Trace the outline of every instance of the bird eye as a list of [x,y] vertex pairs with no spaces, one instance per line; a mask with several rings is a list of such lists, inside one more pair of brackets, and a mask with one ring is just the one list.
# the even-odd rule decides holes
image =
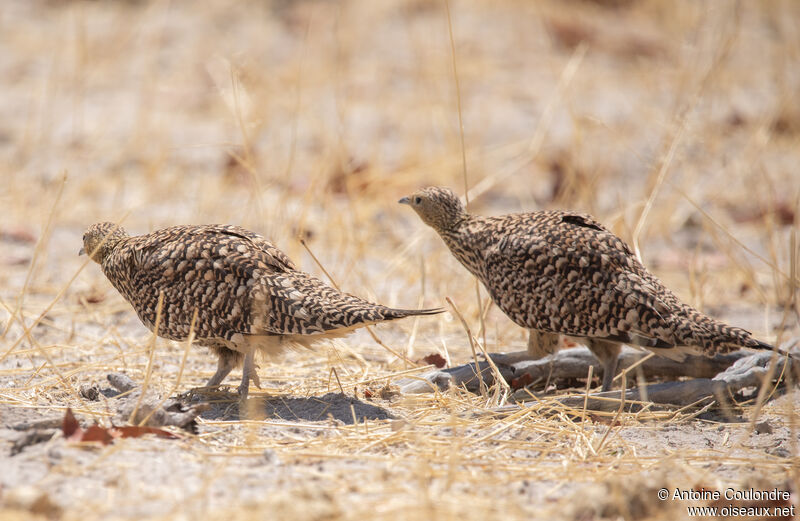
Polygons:
[[422,200],[420,196],[416,196],[414,200],[414,203],[417,204],[421,204]]

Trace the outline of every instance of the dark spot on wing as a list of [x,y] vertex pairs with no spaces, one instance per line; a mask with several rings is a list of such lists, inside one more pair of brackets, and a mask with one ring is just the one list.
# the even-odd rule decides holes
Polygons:
[[596,224],[589,221],[583,216],[571,214],[567,214],[562,216],[562,222],[571,224],[600,231],[602,231],[602,228]]

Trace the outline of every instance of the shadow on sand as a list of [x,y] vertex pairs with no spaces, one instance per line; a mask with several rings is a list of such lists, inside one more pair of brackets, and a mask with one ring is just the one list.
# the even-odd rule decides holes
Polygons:
[[[366,420],[382,420],[395,418],[390,412],[383,408],[340,393],[329,393],[322,396],[302,397],[252,397],[247,400],[248,417],[260,419],[280,419],[290,421],[327,421],[330,417],[349,425]],[[238,396],[231,393],[228,399],[209,401],[210,407],[200,415],[205,419],[214,420],[234,421],[240,419]]]

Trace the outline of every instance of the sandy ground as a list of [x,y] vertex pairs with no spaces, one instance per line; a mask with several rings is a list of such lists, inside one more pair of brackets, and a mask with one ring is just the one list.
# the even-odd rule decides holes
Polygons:
[[[416,403],[367,401],[330,393],[322,397],[280,399],[281,409],[268,421],[247,424],[215,420],[213,413],[202,423],[197,437],[174,441],[150,437],[120,440],[108,447],[80,447],[58,438],[28,447],[18,454],[4,459],[3,476],[7,504],[58,517],[146,518],[151,517],[260,517],[265,511],[281,517],[306,516],[314,519],[371,517],[386,518],[429,515],[436,517],[502,515],[542,518],[645,517],[685,517],[687,506],[709,504],[705,501],[657,501],[658,488],[679,489],[794,490],[789,473],[798,432],[787,422],[787,409],[797,405],[785,398],[773,401],[761,417],[758,431],[747,423],[687,422],[633,422],[615,428],[597,456],[589,448],[607,435],[608,421],[573,429],[556,428],[551,417],[507,427],[497,434],[497,424],[484,425],[466,413],[414,422]],[[4,425],[17,427],[23,422],[44,420],[40,410],[3,406]],[[6,442],[19,438],[20,431],[3,428],[0,437]],[[323,402],[331,416],[324,421],[319,418]],[[27,495],[37,498],[32,506],[19,498]],[[293,419],[281,420],[284,411],[292,411]],[[23,483],[34,486],[35,492],[18,486]],[[353,410],[360,423],[352,421]]]
[[[164,398],[201,386],[216,364],[201,348],[192,348],[181,372],[184,344],[154,340],[96,266],[77,256],[85,226],[100,220],[120,221],[133,234],[181,223],[233,222],[268,236],[310,273],[325,276],[298,240],[301,236],[338,284],[348,291],[395,307],[442,306],[449,295],[491,352],[522,349],[526,334],[491,306],[482,323],[473,281],[430,230],[396,200],[421,186],[438,183],[464,192],[464,157],[472,211],[488,214],[565,207],[592,213],[641,250],[644,263],[688,302],[769,342],[786,345],[799,335],[797,300],[800,137],[798,7],[794,2],[452,1],[452,46],[445,3],[427,0],[270,2],[62,2],[10,0],[0,7],[0,515],[10,519],[242,519],[259,518],[358,519],[687,518],[687,507],[711,502],[657,499],[659,489],[781,489],[797,501],[797,394],[776,391],[753,422],[755,398],[745,396],[735,414],[695,417],[696,408],[662,414],[579,417],[544,400],[508,416],[490,413],[506,399],[498,388],[481,397],[457,389],[424,395],[398,396],[387,383],[424,371],[423,357],[437,352],[455,366],[473,356],[459,320],[451,314],[378,326],[374,333],[412,363],[396,358],[362,330],[333,345],[261,362],[262,391],[253,390],[251,421],[241,421],[234,397],[221,393],[181,439],[131,438],[104,447],[65,441],[57,426],[69,406],[84,425],[125,423],[106,374],[122,373]],[[36,432],[35,442],[16,452],[15,442]],[[95,385],[99,399],[82,397],[80,388]],[[459,83],[454,82],[453,47]]]

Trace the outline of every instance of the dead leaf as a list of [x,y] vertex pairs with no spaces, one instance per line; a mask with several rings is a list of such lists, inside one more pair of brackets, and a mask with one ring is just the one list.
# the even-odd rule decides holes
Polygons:
[[67,408],[62,425],[62,430],[66,439],[75,442],[99,442],[104,445],[108,445],[118,438],[137,438],[149,434],[153,434],[159,437],[169,439],[176,439],[180,437],[172,432],[152,427],[142,426],[123,426],[119,427],[113,426],[107,428],[99,425],[95,424],[85,429],[81,428],[70,408]]
[[26,257],[4,257],[0,260],[0,264],[11,266],[19,266],[28,264],[32,258]]
[[595,30],[587,25],[575,19],[561,19],[551,18],[545,20],[546,27],[551,35],[558,44],[568,48],[573,48],[584,42],[591,44],[598,38]]
[[775,200],[766,205],[759,205],[746,207],[732,206],[727,209],[736,223],[758,222],[764,220],[768,215],[781,226],[790,226],[796,221],[796,211],[791,204],[783,200]]
[[437,353],[433,353],[426,356],[421,359],[421,361],[427,364],[433,365],[438,368],[442,368],[446,366],[446,361],[441,355]]
[[76,432],[81,429],[79,424],[77,420],[71,410],[71,408],[68,408],[63,419],[62,424],[62,431],[65,438],[69,439]]
[[37,239],[31,232],[21,228],[11,228],[9,229],[0,229],[0,240],[8,242],[23,243],[35,243]]
[[514,390],[520,389],[525,387],[533,382],[533,378],[530,373],[526,373],[521,376],[517,378],[513,378],[511,382],[511,389]]
[[338,194],[357,194],[366,191],[370,186],[370,180],[368,176],[369,170],[369,164],[351,157],[346,160],[338,162],[328,177],[328,185],[332,192]]
[[621,425],[620,421],[608,416],[602,415],[590,414],[588,415],[592,422],[596,423],[600,423],[609,425],[613,427],[616,427]]
[[112,443],[113,438],[109,430],[98,425],[94,424],[88,428],[75,433],[72,438],[70,438],[71,441],[86,442],[99,442],[105,445]]
[[94,293],[90,294],[85,297],[85,301],[90,304],[95,304],[103,302],[105,299],[105,295],[101,294]]

